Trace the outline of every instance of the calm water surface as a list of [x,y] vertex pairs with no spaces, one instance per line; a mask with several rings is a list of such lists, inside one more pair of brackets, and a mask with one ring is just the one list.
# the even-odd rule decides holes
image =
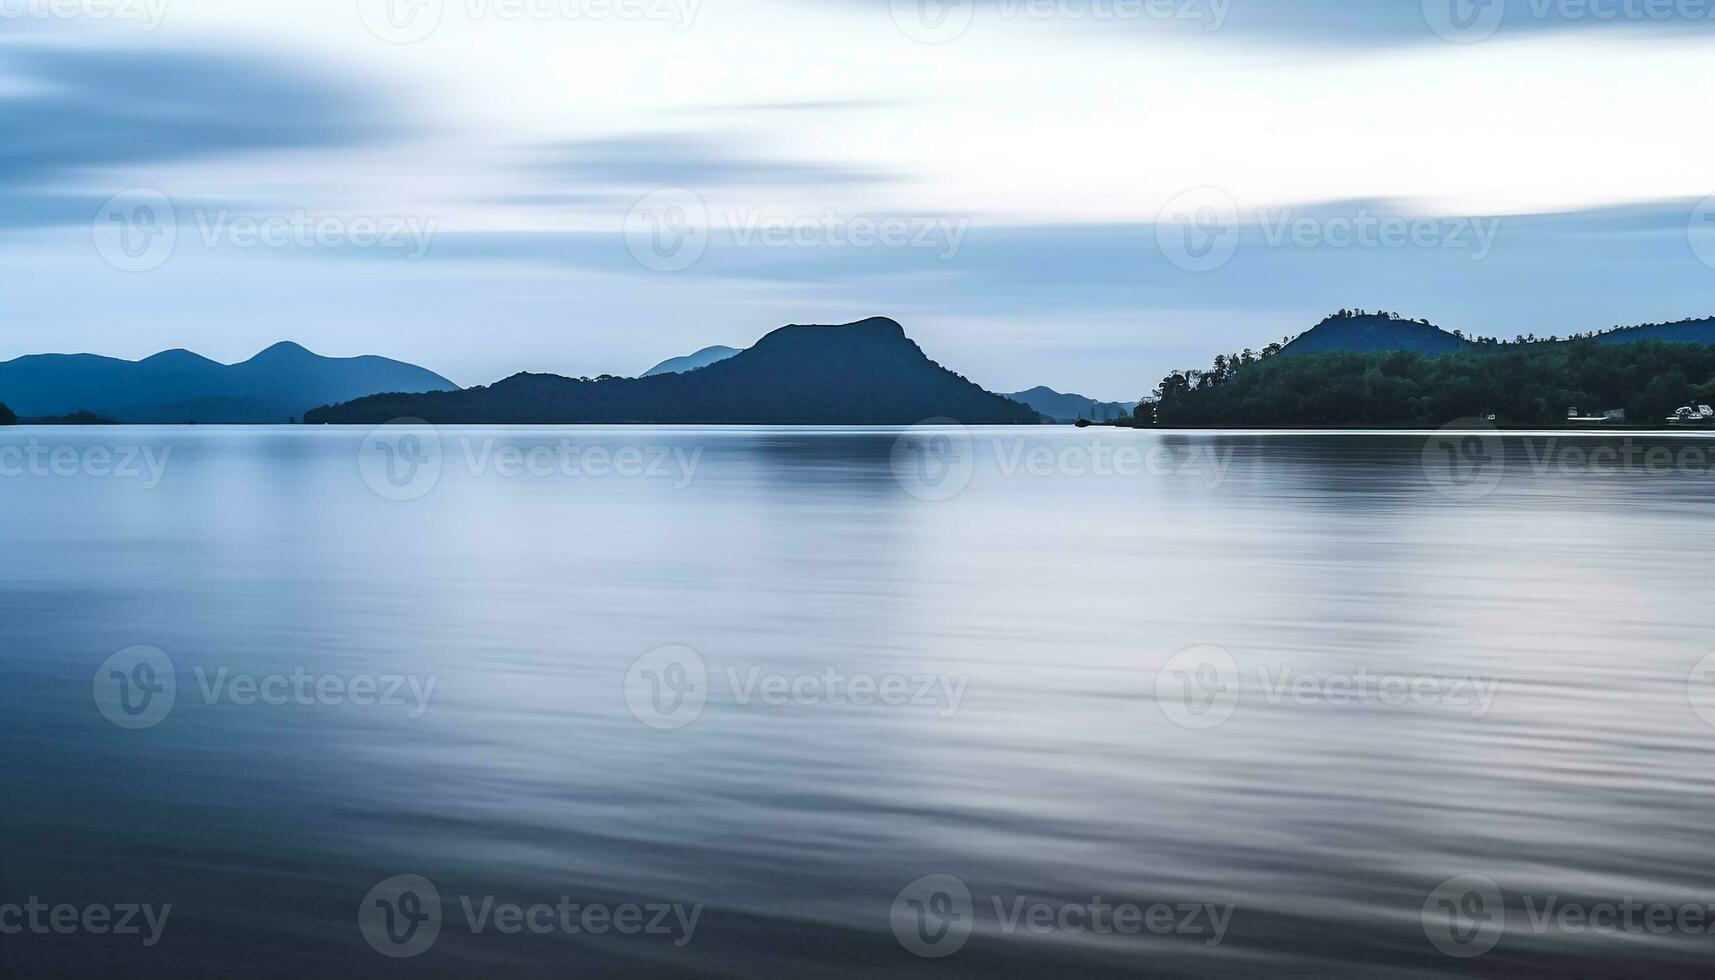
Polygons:
[[[71,447],[76,463],[0,476],[0,661],[6,805],[0,808],[0,902],[172,904],[156,945],[114,935],[16,933],[0,937],[0,965],[15,975],[342,976],[1352,975],[1707,975],[1715,949],[1707,928],[1600,930],[1536,917],[1545,904],[1715,904],[1715,692],[1695,669],[1715,648],[1715,478],[1694,462],[1680,469],[1592,465],[1618,438],[1553,436],[1425,453],[1426,435],[1233,435],[1006,429],[907,437],[894,430],[446,429],[412,443],[339,428],[0,429],[0,449]],[[462,905],[560,903],[701,908],[691,934],[476,930]],[[378,884],[400,874],[427,878],[443,903],[439,938],[412,959],[382,956],[359,926]],[[115,706],[113,684],[144,683],[135,646],[159,649],[175,696],[132,717]],[[1094,930],[1063,910],[1097,904],[1173,910],[1171,929]],[[159,474],[107,475],[92,447],[167,453]],[[243,680],[309,677],[309,697],[248,697]],[[1463,874],[1494,882],[1498,903],[1465,888],[1435,889]],[[1715,443],[1688,437],[1647,442],[1676,454]]]

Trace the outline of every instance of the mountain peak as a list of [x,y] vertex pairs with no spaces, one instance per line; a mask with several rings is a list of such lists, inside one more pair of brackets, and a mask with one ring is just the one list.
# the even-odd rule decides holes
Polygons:
[[299,360],[319,357],[301,345],[291,341],[281,341],[265,349],[250,359],[250,363],[261,361],[271,361],[289,359]]
[[764,336],[758,343],[757,347],[788,340],[795,341],[815,339],[860,339],[868,341],[898,342],[911,343],[902,325],[893,319],[879,316],[843,324],[832,325],[812,324],[791,324],[777,329]]
[[1469,347],[1469,342],[1443,330],[1427,321],[1406,319],[1390,313],[1343,310],[1327,318],[1286,345],[1281,353],[1316,353],[1330,351],[1368,352],[1401,350],[1430,354],[1441,354]]
[[658,364],[641,376],[650,377],[662,374],[687,372],[705,367],[740,353],[739,349],[721,345],[714,345],[698,350],[692,354],[668,359]]
[[143,359],[137,363],[155,365],[216,365],[217,363],[201,355],[183,348],[176,348],[162,351]]
[[841,326],[847,329],[878,332],[896,335],[902,339],[906,337],[904,327],[898,322],[888,317],[880,316],[875,316]]

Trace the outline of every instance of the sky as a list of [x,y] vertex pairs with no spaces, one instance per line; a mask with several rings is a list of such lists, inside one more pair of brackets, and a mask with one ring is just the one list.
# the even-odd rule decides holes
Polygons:
[[180,346],[231,363],[288,338],[326,355],[382,354],[420,364],[468,386],[524,371],[631,374],[713,343],[744,347],[779,325],[893,316],[932,358],[997,392],[1046,385],[1105,399],[1138,399],[1167,372],[1300,332],[1338,308],[1386,309],[1479,335],[1557,334],[1715,314],[1715,0],[292,0],[0,0],[0,356],[83,351],[133,358]]

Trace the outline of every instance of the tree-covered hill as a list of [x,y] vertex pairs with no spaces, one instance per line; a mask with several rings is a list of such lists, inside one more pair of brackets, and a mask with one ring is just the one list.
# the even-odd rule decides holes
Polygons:
[[1158,386],[1152,419],[1161,426],[1438,426],[1458,419],[1493,414],[1506,424],[1545,424],[1563,420],[1572,406],[1589,413],[1623,408],[1632,421],[1659,422],[1687,403],[1715,403],[1715,345],[1655,342],[1615,343],[1589,338],[1551,343],[1482,345],[1436,356],[1406,351],[1356,353],[1340,351],[1281,357],[1273,346],[1260,355],[1218,358],[1214,369],[1204,372],[1175,372]]

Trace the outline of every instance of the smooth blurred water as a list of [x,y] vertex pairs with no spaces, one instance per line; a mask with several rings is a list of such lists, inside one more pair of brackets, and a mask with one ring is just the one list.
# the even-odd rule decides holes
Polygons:
[[[1201,434],[1025,428],[905,434],[887,429],[444,429],[413,442],[332,427],[0,429],[0,449],[71,447],[75,472],[0,475],[0,667],[5,783],[0,902],[172,903],[159,944],[89,933],[0,935],[0,966],[22,976],[117,971],[137,976],[1118,975],[1708,975],[1709,932],[1532,928],[1542,903],[1714,903],[1715,689],[1694,668],[1715,649],[1709,467],[1613,469],[1588,454],[1619,437],[1513,437],[1496,480],[1443,480],[1428,434]],[[472,932],[458,899],[703,906],[693,936]],[[1219,938],[1199,926],[1133,935],[1011,928],[996,909],[1092,902],[1231,908]],[[223,667],[231,675],[404,678],[434,686],[422,704],[242,703],[201,689]],[[417,958],[386,958],[367,943],[358,915],[373,886],[402,873],[431,880],[445,905],[440,938]],[[896,935],[895,898],[925,875],[954,875],[972,895],[963,947],[935,960],[914,955]],[[177,685],[171,712],[135,731],[110,722],[96,702],[111,656],[139,645],[161,650]],[[1455,959],[1433,944],[1437,886],[1475,873],[1502,892],[1504,934],[1483,956]],[[818,686],[829,674],[909,685],[902,704],[835,704]],[[1341,678],[1416,683],[1433,696],[1397,705],[1339,696]],[[90,447],[142,447],[166,462],[158,477],[108,475]],[[733,686],[754,671],[797,687],[776,705]],[[1149,460],[1137,472],[1089,472],[1106,451]],[[1688,436],[1648,441],[1675,453],[1715,443]],[[505,446],[538,454],[508,476]]]

